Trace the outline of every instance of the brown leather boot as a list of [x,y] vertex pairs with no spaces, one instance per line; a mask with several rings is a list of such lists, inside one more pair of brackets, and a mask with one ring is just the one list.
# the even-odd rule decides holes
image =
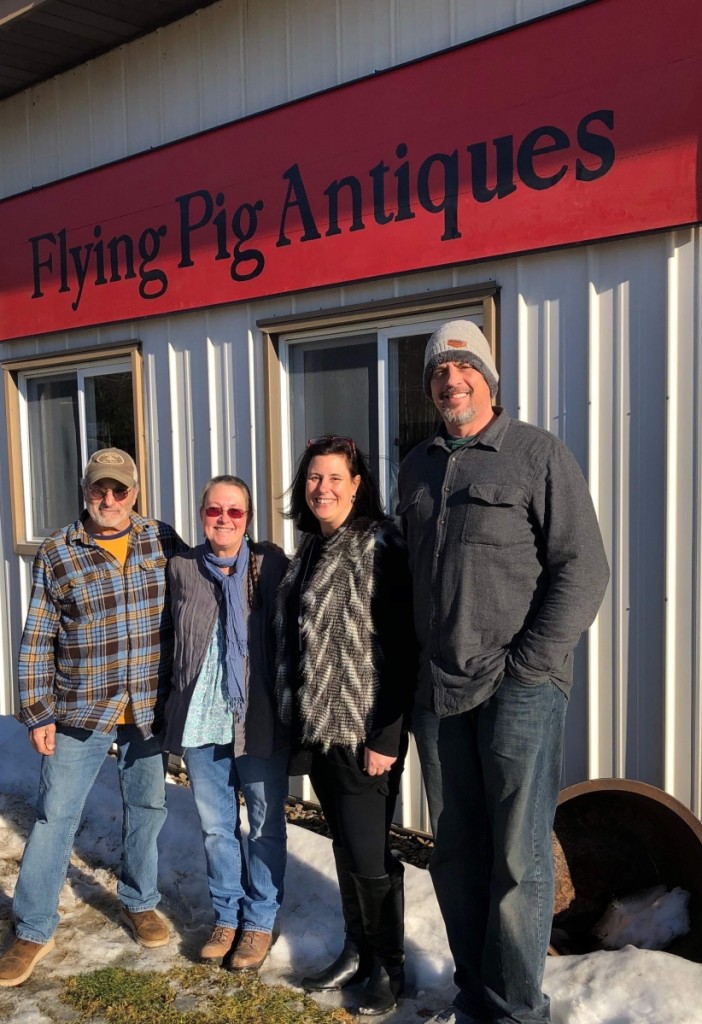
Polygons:
[[154,948],[166,945],[170,939],[170,933],[167,924],[154,909],[140,912],[132,912],[123,906],[121,910],[121,920],[131,931],[136,942],[147,948]]
[[37,943],[17,938],[13,944],[0,956],[0,987],[11,987],[20,985],[30,977],[36,964],[56,947],[53,937],[45,944]]
[[272,934],[267,932],[243,930],[227,968],[232,971],[253,970],[260,968],[267,956],[272,944]]
[[240,930],[229,927],[220,925],[215,925],[211,935],[200,951],[200,958],[207,960],[214,959],[221,960],[229,954],[236,942],[240,934]]

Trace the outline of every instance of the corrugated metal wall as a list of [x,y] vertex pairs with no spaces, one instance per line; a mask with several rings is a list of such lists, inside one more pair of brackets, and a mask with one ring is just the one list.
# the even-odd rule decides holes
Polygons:
[[9,195],[239,118],[572,5],[575,0],[415,0],[223,0],[194,15],[0,103],[0,196]]
[[[263,365],[256,319],[494,280],[499,283],[502,401],[512,413],[553,430],[574,450],[590,481],[612,566],[612,583],[598,621],[577,653],[577,681],[570,708],[564,782],[609,775],[627,776],[665,787],[699,815],[702,811],[702,704],[699,678],[702,560],[700,537],[700,369],[698,355],[702,317],[699,228],[291,297],[0,346],[0,359],[139,338],[144,352],[150,512],[169,520],[191,541],[199,535],[196,510],[199,488],[211,473],[232,468],[252,481],[258,508],[265,509],[264,453],[257,444],[263,430]],[[420,2],[416,0],[298,0],[247,3],[225,2],[0,105],[0,194],[7,195],[508,25],[569,4],[505,0]],[[0,712],[8,713],[14,659],[26,601],[29,561],[13,555],[6,467],[7,436],[4,416],[0,417],[0,554],[2,558],[0,665],[6,685],[0,691]],[[404,809],[405,823],[424,825],[416,763],[412,761]]]

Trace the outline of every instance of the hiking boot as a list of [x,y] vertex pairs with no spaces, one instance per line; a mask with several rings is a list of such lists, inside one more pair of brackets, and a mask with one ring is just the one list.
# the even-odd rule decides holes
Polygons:
[[228,965],[228,969],[232,971],[251,970],[256,970],[261,967],[267,956],[272,944],[272,933],[249,930],[244,930]]
[[170,932],[166,923],[154,909],[141,912],[132,912],[123,906],[121,910],[121,920],[131,931],[136,942],[147,948],[153,948],[167,945],[170,939]]
[[213,929],[211,936],[200,951],[200,958],[205,960],[214,959],[220,960],[229,954],[235,944],[240,933],[239,929],[235,929],[227,926],[216,925]]
[[20,985],[30,977],[36,964],[56,947],[53,937],[43,944],[17,938],[14,942],[0,957],[0,987],[11,987]]

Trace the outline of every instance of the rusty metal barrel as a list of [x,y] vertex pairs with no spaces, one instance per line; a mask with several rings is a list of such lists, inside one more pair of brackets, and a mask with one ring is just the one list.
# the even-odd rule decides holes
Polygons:
[[690,932],[674,940],[666,951],[702,963],[702,822],[674,797],[653,786],[632,780],[605,778],[580,783],[564,789],[560,795],[553,829],[553,845],[556,873],[556,892],[550,954],[587,953],[600,947],[592,934],[592,929],[613,899],[634,894],[661,884],[670,890],[678,885],[690,893]]

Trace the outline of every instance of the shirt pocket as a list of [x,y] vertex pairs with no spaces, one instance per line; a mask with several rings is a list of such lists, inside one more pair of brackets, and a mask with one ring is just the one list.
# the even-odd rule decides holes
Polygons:
[[138,573],[135,579],[141,598],[150,604],[161,602],[165,599],[166,587],[166,573],[167,561],[166,557],[154,557],[141,560],[138,566]]
[[466,491],[465,512],[462,539],[465,543],[505,547],[519,543],[526,522],[525,511],[525,493],[517,486],[496,484],[478,483],[469,485]]
[[104,615],[113,612],[117,606],[117,601],[113,579],[109,569],[103,567],[91,569],[75,575],[65,580],[60,589],[58,595],[62,617],[66,623],[70,622],[76,624],[91,622]]

